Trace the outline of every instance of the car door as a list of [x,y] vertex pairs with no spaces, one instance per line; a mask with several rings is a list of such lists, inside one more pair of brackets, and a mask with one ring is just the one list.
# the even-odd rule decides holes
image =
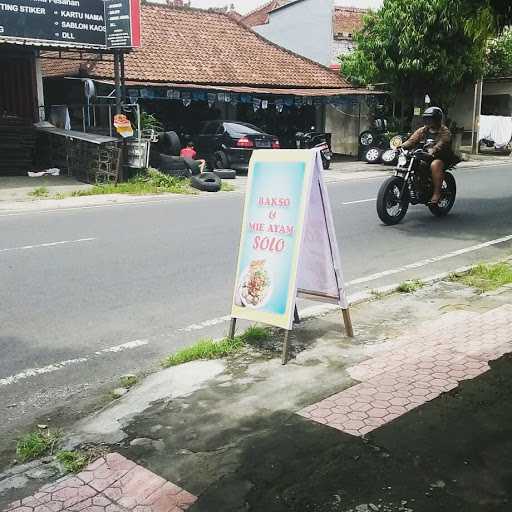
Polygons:
[[215,150],[215,137],[221,123],[218,121],[209,121],[204,124],[202,129],[199,135],[197,144],[199,156],[203,158],[208,159]]

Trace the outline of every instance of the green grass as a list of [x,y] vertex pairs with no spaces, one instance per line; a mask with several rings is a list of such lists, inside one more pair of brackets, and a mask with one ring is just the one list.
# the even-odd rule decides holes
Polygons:
[[67,472],[76,473],[80,472],[88,465],[91,460],[91,456],[83,452],[78,450],[76,451],[59,451],[56,455],[57,460],[62,464],[64,468]]
[[54,199],[60,200],[65,198],[67,196],[63,193],[57,193],[51,198]]
[[46,187],[38,187],[29,193],[30,196],[35,197],[47,197],[49,194],[48,188]]
[[409,280],[411,281],[406,281],[402,283],[397,287],[397,291],[401,293],[412,293],[424,287],[424,283],[420,280]]
[[207,360],[223,358],[239,351],[245,344],[257,344],[269,338],[270,332],[268,329],[256,326],[251,326],[242,334],[231,339],[226,338],[216,341],[212,339],[206,339],[200,340],[190,347],[185,348],[166,358],[162,364],[166,368],[179,365],[196,360]]
[[235,187],[229,183],[225,182],[227,181],[222,181],[221,187],[221,191],[230,192],[234,191],[235,189]]
[[170,193],[179,194],[197,194],[197,191],[191,187],[188,179],[184,178],[178,178],[166,175],[155,169],[150,168],[126,182],[115,184],[102,184],[93,186],[91,189],[74,191],[69,195],[76,197],[111,194],[141,195]]
[[129,389],[138,383],[138,378],[134,375],[128,375],[120,378],[120,383],[121,387]]
[[451,280],[460,282],[470,287],[475,288],[481,293],[494,290],[504,285],[512,283],[512,265],[509,263],[503,262],[501,263],[486,265],[488,264],[480,264],[474,267],[468,272],[462,275],[455,275],[451,277]]
[[60,437],[59,433],[52,431],[35,431],[27,434],[17,441],[16,448],[16,456],[19,461],[24,462],[49,454],[53,453],[54,448]]

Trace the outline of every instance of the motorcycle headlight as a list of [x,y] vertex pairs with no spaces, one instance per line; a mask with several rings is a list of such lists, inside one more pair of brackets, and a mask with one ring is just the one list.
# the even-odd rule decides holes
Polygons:
[[399,156],[398,161],[398,166],[403,167],[407,166],[407,157],[403,154]]
[[390,143],[390,148],[395,150],[399,148],[402,145],[403,141],[401,136],[399,135],[398,135],[391,138]]

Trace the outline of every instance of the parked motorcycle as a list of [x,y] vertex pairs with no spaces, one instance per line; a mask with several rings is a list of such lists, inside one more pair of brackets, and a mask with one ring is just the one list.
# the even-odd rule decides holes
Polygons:
[[317,148],[321,150],[322,163],[325,170],[329,169],[332,158],[332,154],[330,145],[331,133],[326,133],[316,132],[315,127],[311,127],[311,131],[306,133],[298,132],[296,134],[296,145],[297,149],[315,149]]
[[433,184],[430,166],[433,158],[426,150],[433,145],[433,140],[428,142],[417,150],[409,150],[399,149],[400,153],[394,176],[387,179],[380,188],[377,199],[377,213],[382,222],[387,225],[394,225],[400,222],[406,214],[410,205],[422,204],[427,205],[432,214],[438,217],[446,216],[454,205],[456,197],[456,183],[454,177],[449,171],[455,168],[459,161],[455,159],[448,167],[442,186],[442,193],[440,201],[437,205],[428,204],[433,194]]

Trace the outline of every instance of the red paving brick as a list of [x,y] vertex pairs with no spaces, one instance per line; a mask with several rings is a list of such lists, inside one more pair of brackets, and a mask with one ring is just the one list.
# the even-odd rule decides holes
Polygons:
[[449,315],[433,324],[388,343],[388,350],[374,349],[374,357],[348,369],[350,376],[361,383],[303,409],[297,414],[350,434],[359,436],[367,434],[415,408],[458,386],[459,381],[475,378],[489,369],[488,362],[497,359],[512,350],[512,305],[506,305],[481,315],[468,313]]
[[82,472],[75,476],[68,476],[43,487],[34,495],[10,504],[4,512],[175,512],[184,512],[197,500],[195,496],[116,453],[112,453],[92,463]]

